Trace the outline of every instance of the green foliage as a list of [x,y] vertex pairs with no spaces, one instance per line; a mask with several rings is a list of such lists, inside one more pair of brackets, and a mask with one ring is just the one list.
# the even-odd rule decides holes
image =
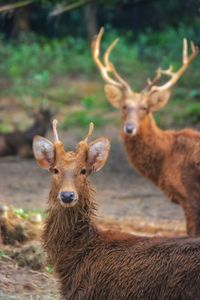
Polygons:
[[193,125],[199,124],[200,120],[200,104],[198,101],[192,100],[184,100],[180,98],[178,99],[173,97],[166,107],[162,110],[155,114],[156,120],[159,125],[162,128],[179,127],[177,128],[189,127]]
[[39,215],[40,215],[41,219],[42,217],[43,219],[45,214],[42,212],[34,210],[25,210],[21,208],[13,208],[13,213],[14,211],[15,215],[20,217],[25,220],[34,219],[34,217],[38,216]]
[[105,125],[108,121],[104,113],[105,111],[105,106],[102,104],[106,102],[96,101],[97,100],[93,97],[88,97],[90,96],[83,98],[82,102],[81,100],[82,106],[83,106],[81,110],[78,110],[70,113],[65,119],[62,125],[62,128],[65,129],[70,127],[74,127],[79,126],[85,128],[87,128],[89,123],[92,122],[96,125],[94,126],[97,127]]
[[[182,65],[182,44],[183,38],[187,38],[190,43],[191,40],[195,42],[197,38],[196,29],[200,24],[199,20],[194,20],[193,27],[187,26],[181,23],[178,28],[166,27],[164,31],[154,32],[150,29],[146,31],[146,33],[139,35],[137,44],[136,45],[138,53],[138,58],[148,60],[158,66],[162,66],[163,68],[167,68],[171,65],[173,65],[175,71],[177,69]],[[181,80],[184,82],[184,85],[190,88],[197,85],[200,67],[200,60],[197,58],[193,63],[186,73]],[[189,49],[191,54],[190,44]],[[190,76],[186,76],[189,74]],[[191,77],[192,73],[192,79]]]
[[[90,52],[90,46],[86,40],[69,36],[64,39],[54,39],[50,40],[43,37],[37,37],[33,35],[27,37],[22,35],[18,42],[5,42],[2,38],[0,42],[0,54],[3,62],[0,66],[0,77],[10,80],[12,88],[7,91],[8,93],[12,93],[16,96],[30,96],[35,98],[40,97],[47,98],[46,91],[49,88],[56,77],[65,75],[76,76],[85,76],[90,77],[92,73],[96,70]],[[119,69],[122,69],[126,75],[131,74],[131,69],[129,66],[129,60],[133,64],[137,64],[137,58],[135,48],[128,45],[127,37],[122,37],[119,44],[116,48],[112,57],[114,62],[118,63]],[[117,33],[113,31],[113,33],[106,35],[104,46],[107,47],[110,42],[117,37]],[[120,61],[117,60],[120,56]]]
[[[12,89],[7,91],[18,96],[24,96],[28,95],[35,98],[40,97],[46,98],[46,90],[49,88],[56,77],[65,75],[76,76],[85,76],[90,78],[94,72],[97,73],[90,52],[90,46],[86,40],[69,36],[63,39],[49,39],[42,37],[32,36],[21,36],[18,42],[5,42],[2,38],[0,41],[0,53],[2,60],[0,67],[0,77],[7,78],[11,83]],[[192,28],[181,24],[177,29],[170,27],[161,32],[154,32],[149,30],[145,33],[139,35],[137,39],[132,32],[126,32],[126,34],[121,34],[114,31],[107,31],[103,40],[103,51],[116,38],[120,35],[120,40],[111,54],[111,60],[117,65],[117,69],[127,77],[135,78],[137,87],[137,79],[141,70],[146,74],[153,74],[155,69],[160,65],[167,68],[172,63],[176,69],[181,64],[182,40],[183,37],[194,40],[196,36],[195,29],[197,25]],[[188,83],[187,76],[184,83],[189,86],[191,84],[196,85],[200,67],[200,60],[196,60],[193,64],[193,78]]]
[[[5,41],[2,37],[0,40],[0,54],[1,58],[0,73],[1,78],[10,82],[10,88],[5,90],[1,90],[2,95],[8,94],[19,98],[26,103],[32,99],[42,102],[53,101],[63,106],[68,98],[67,103],[71,105],[76,101],[82,97],[82,109],[71,112],[67,117],[63,125],[64,128],[75,125],[88,126],[88,122],[93,121],[98,127],[107,122],[107,118],[104,114],[110,107],[103,97],[103,88],[101,96],[87,96],[87,92],[80,96],[80,91],[73,87],[66,90],[59,83],[59,78],[66,77],[93,80],[95,75],[100,82],[100,76],[91,56],[90,45],[85,39],[70,36],[60,39],[49,39],[32,35],[27,36],[21,36],[18,41]],[[132,32],[119,33],[113,30],[106,30],[102,43],[102,53],[115,38],[120,37],[119,42],[113,50],[111,56],[111,60],[117,68],[120,74],[129,81],[135,91],[140,91],[145,85],[147,77],[152,78],[157,67],[161,66],[166,69],[172,63],[175,70],[182,64],[182,38],[185,37],[191,40],[195,40],[196,34],[195,28],[199,26],[199,21],[193,21],[193,28],[182,24],[177,28],[167,27],[161,32],[156,32],[149,29],[144,33],[137,36]],[[172,99],[179,99],[183,102],[188,99],[192,103],[200,98],[199,80],[200,70],[200,59],[197,58],[184,75],[174,89],[175,93]],[[187,113],[187,117],[192,119],[192,123],[199,119],[198,110],[191,107]],[[0,124],[0,132],[7,132],[5,125]],[[53,90],[52,86],[57,86]]]
[[89,123],[92,122],[96,125],[94,126],[97,127],[104,125],[108,122],[101,114],[96,113],[90,114],[89,114],[86,109],[85,111],[79,111],[71,113],[68,117],[64,120],[62,128],[65,129],[72,127],[76,127],[81,126],[79,127],[87,128]]
[[192,103],[187,103],[184,107],[184,109],[181,114],[177,115],[177,121],[181,123],[182,124],[188,121],[189,119],[190,124],[196,124],[200,122],[200,103],[194,102]]
[[5,43],[2,39],[0,50],[0,54],[4,63],[0,65],[0,76],[11,81],[12,90],[8,90],[17,96],[25,95],[29,95],[33,97],[45,97],[45,91],[50,87],[51,83],[56,76],[60,76],[71,73],[71,75],[79,73],[80,71],[85,72],[85,74],[91,73],[92,63],[88,46],[84,40],[71,37],[61,40],[53,39],[55,40],[48,40],[42,37],[38,39],[33,35],[31,39],[24,38],[18,43]]

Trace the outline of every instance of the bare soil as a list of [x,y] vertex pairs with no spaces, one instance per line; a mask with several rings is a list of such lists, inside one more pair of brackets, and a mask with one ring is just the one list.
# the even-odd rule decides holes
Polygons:
[[41,272],[34,271],[29,268],[22,268],[18,266],[12,260],[8,259],[0,262],[0,300],[12,300],[10,299],[20,300],[30,299],[31,300],[49,300],[58,299],[58,294],[56,291],[56,283],[54,277]]

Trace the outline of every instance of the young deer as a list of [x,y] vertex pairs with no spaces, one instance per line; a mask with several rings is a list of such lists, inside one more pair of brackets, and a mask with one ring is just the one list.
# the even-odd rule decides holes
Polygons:
[[34,137],[33,148],[34,154],[39,166],[50,171],[52,180],[48,203],[47,217],[45,222],[43,234],[43,243],[50,262],[53,266],[59,281],[62,299],[88,299],[116,299],[120,300],[133,299],[199,299],[200,291],[200,238],[155,238],[139,237],[112,231],[101,231],[95,224],[96,203],[92,196],[93,190],[88,181],[88,175],[99,170],[104,166],[108,156],[110,145],[108,140],[102,137],[90,143],[88,139],[92,132],[91,125],[88,136],[78,144],[75,152],[65,152],[63,144],[58,138],[54,120],[53,128],[55,139],[54,143],[40,136]]
[[[199,49],[191,42],[192,55],[188,56],[188,42],[184,39],[183,45],[183,66],[176,72],[172,72],[172,66],[167,70],[158,69],[156,76],[152,81],[149,80],[146,88],[140,93],[133,92],[128,83],[121,78],[113,65],[109,60],[109,56],[117,41],[114,41],[107,50],[104,57],[104,64],[100,61],[99,56],[101,39],[103,34],[103,28],[100,32],[94,39],[92,45],[92,52],[94,60],[102,76],[106,83],[105,87],[105,91],[108,101],[121,112],[122,134],[122,138],[129,161],[138,172],[149,179],[156,185],[174,202],[180,204],[183,208],[186,217],[187,229],[188,234],[193,236],[200,235],[200,133],[194,130],[188,129],[177,131],[170,130],[164,131],[157,126],[152,115],[153,112],[159,110],[166,105],[169,100],[172,87],[186,70],[191,63],[198,54]],[[161,86],[154,85],[164,74],[171,77],[168,82]],[[114,76],[110,77],[109,72]]]

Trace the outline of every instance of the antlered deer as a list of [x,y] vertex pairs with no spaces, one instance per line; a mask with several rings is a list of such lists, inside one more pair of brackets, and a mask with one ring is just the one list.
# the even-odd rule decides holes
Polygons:
[[[108,101],[121,112],[122,134],[122,138],[129,161],[138,172],[149,179],[156,185],[174,202],[180,204],[183,208],[186,218],[187,231],[189,235],[195,236],[200,234],[200,133],[191,129],[186,129],[178,131],[169,130],[163,131],[157,126],[153,117],[152,113],[159,110],[166,105],[169,100],[172,87],[186,70],[190,64],[199,53],[199,49],[191,42],[192,55],[188,56],[188,42],[184,39],[183,47],[183,65],[177,72],[173,72],[172,67],[167,70],[158,69],[156,76],[151,82],[149,79],[147,87],[141,93],[137,93],[133,91],[126,81],[121,78],[113,65],[109,60],[109,55],[116,43],[115,40],[107,50],[104,57],[104,65],[99,58],[101,40],[103,33],[103,28],[100,32],[94,39],[92,45],[92,52],[94,60],[101,73],[102,76],[106,83],[105,87],[105,91]],[[166,75],[171,77],[169,81],[161,86],[155,85],[162,75]],[[109,71],[114,76],[110,77]]]
[[98,228],[95,221],[96,203],[93,197],[93,191],[87,177],[93,172],[100,170],[106,162],[110,147],[109,142],[104,136],[90,143],[88,139],[92,132],[91,127],[88,136],[78,144],[75,152],[65,152],[63,144],[58,138],[54,121],[53,127],[55,139],[55,143],[36,135],[33,144],[33,149],[36,160],[41,167],[50,171],[52,180],[48,203],[47,217],[44,225],[43,238],[43,243],[50,262],[53,266],[59,281],[62,299],[83,299],[87,300],[92,299],[122,300],[131,299],[199,299],[200,291],[200,238],[153,238],[141,237],[109,230],[104,232]]
[[9,133],[4,134],[0,134],[0,156],[17,155],[22,156],[20,157],[28,158],[33,156],[32,149],[32,147],[33,137],[38,134],[39,135],[45,135],[50,126],[51,119],[52,115],[50,111],[46,109],[40,109],[35,116],[35,119],[33,125],[29,128],[23,131],[16,131]]

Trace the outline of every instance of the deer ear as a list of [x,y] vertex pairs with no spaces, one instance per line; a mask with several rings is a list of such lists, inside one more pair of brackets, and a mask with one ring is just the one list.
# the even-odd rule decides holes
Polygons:
[[157,111],[161,109],[163,107],[168,103],[171,93],[171,91],[170,90],[166,90],[164,91],[157,91],[153,92],[150,96],[149,102],[148,102],[150,110],[153,111]]
[[123,95],[121,89],[117,87],[109,84],[106,84],[104,88],[106,96],[111,105],[116,108],[119,108],[120,104],[120,102],[122,98]]
[[54,163],[54,146],[52,142],[51,142],[47,139],[40,136],[35,136],[33,142],[33,152],[36,160],[38,164],[41,168],[47,169],[53,165]]
[[98,139],[89,144],[88,156],[87,161],[88,168],[91,173],[91,171],[95,172],[99,171],[104,165],[106,162],[107,161],[110,149],[110,143],[108,139],[103,137],[102,137]]

